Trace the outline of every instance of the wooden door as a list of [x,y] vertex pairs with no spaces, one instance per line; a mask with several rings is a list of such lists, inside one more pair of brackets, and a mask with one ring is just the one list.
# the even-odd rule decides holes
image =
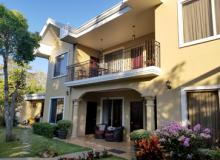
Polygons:
[[97,103],[95,102],[87,102],[87,108],[86,123],[86,134],[94,134],[95,132],[96,121],[97,109]]
[[131,132],[138,129],[143,129],[143,102],[139,101],[141,102],[138,101],[136,102],[131,102],[130,109],[130,130]]

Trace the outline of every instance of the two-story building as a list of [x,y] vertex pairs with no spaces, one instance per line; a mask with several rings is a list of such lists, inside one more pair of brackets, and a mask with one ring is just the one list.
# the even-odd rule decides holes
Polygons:
[[220,136],[220,115],[219,111],[220,93],[220,0],[123,0],[123,1],[90,20],[77,29],[48,18],[48,20],[41,33],[42,39],[40,47],[36,52],[37,56],[46,57],[49,61],[44,113],[44,121],[55,123],[62,119],[72,120],[73,124],[72,137],[81,136],[93,133],[96,124],[105,123],[109,126],[124,126],[125,130],[124,139],[128,139],[131,131],[142,128],[153,131],[165,121],[175,120],[180,122],[184,125],[192,125],[199,123],[212,129],[214,139],[218,140]]

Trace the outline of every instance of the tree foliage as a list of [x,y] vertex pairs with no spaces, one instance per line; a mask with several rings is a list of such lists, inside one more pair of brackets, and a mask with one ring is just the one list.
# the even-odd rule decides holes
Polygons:
[[24,77],[23,71],[15,73],[19,74],[18,78],[19,79],[15,78],[14,84],[14,91],[11,95],[9,92],[11,85],[10,87],[9,83],[8,62],[10,58],[14,60],[17,64],[23,66],[29,62],[34,60],[35,56],[33,54],[34,50],[39,46],[40,37],[39,37],[38,33],[32,33],[28,31],[28,26],[27,21],[22,14],[17,11],[8,9],[4,6],[0,4],[0,54],[3,58],[3,65],[4,87],[4,110],[5,114],[6,132],[6,141],[11,141],[14,137],[12,133],[13,122],[14,118],[15,106],[18,95],[19,88],[24,85],[17,80]]

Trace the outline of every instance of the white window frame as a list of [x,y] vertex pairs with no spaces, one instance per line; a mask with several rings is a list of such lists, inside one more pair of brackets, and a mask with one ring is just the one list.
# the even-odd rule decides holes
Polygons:
[[183,3],[189,1],[194,1],[192,0],[178,0],[178,20],[179,36],[179,46],[180,48],[189,46],[202,43],[218,39],[220,39],[220,34],[217,34],[216,21],[215,4],[215,0],[211,0],[212,15],[213,29],[213,34],[215,35],[201,39],[188,42],[184,42],[184,38],[183,21],[183,12],[182,7],[183,9]]
[[[210,90],[212,91],[217,90],[218,92],[219,100],[219,104],[220,102],[220,84],[216,85],[202,86],[193,87],[195,86],[192,87],[188,87],[184,88],[181,89],[181,114],[182,124],[183,126],[187,126],[189,123],[188,117],[187,104],[187,92],[194,91],[210,91]],[[220,104],[218,105],[220,106]]]
[[100,105],[101,103],[100,114],[100,124],[104,123],[103,122],[103,101],[107,99],[113,100],[116,99],[121,99],[122,101],[122,126],[125,126],[124,119],[124,112],[125,114],[124,109],[124,104],[125,100],[124,102],[124,97],[103,97],[102,96],[101,101]]
[[67,67],[69,63],[69,52],[65,52],[61,54],[60,54],[55,57],[55,62],[53,66],[52,79],[60,78],[63,77],[67,76],[68,72],[67,74],[67,70],[66,68],[66,73],[61,75],[55,76],[54,75],[56,63],[57,59],[56,61],[57,57],[61,56],[65,54],[67,54],[67,63],[65,67]]
[[62,120],[66,119],[64,118],[65,114],[65,96],[57,96],[55,97],[50,97],[49,105],[48,116],[48,121],[50,124],[51,110],[52,105],[51,107],[52,104],[52,100],[55,99],[63,99],[64,101],[63,115],[63,116]]

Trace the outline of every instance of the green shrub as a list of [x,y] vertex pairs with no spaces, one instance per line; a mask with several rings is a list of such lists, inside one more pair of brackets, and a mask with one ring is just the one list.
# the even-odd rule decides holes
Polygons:
[[36,134],[44,136],[48,138],[53,138],[55,129],[56,129],[56,125],[55,124],[51,124],[46,122],[39,122],[41,123],[37,123],[33,124],[33,132]]
[[147,138],[149,138],[150,134],[149,132],[143,129],[141,129],[133,131],[130,135],[130,139],[133,141],[139,140]]
[[67,120],[61,120],[57,122],[57,129],[60,130],[67,132],[69,132],[69,131],[72,126],[72,122]]

